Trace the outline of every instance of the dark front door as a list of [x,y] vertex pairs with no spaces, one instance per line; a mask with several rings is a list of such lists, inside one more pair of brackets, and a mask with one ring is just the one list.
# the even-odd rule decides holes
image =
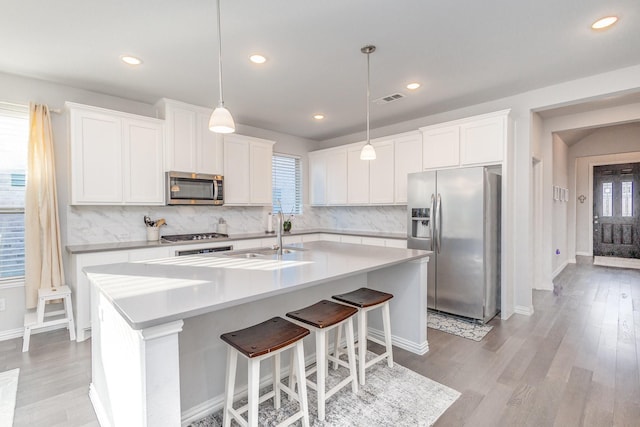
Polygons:
[[640,259],[640,163],[599,166],[594,167],[594,187],[593,191],[594,209],[594,236],[593,248],[594,256],[609,256]]

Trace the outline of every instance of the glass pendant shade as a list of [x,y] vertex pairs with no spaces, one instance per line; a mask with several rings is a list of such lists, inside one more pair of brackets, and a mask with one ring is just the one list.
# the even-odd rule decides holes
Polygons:
[[360,155],[360,159],[363,160],[375,160],[376,158],[376,153],[374,148],[370,143],[366,143],[368,144],[364,145],[361,151]]
[[216,133],[231,133],[235,132],[235,124],[230,112],[223,106],[218,106],[213,112],[210,118],[209,123],[209,129]]

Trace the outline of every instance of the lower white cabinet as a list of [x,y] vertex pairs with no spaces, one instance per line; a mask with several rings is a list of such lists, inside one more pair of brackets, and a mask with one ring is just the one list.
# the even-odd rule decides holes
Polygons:
[[272,205],[272,164],[273,146],[275,142],[236,134],[224,135],[224,177],[225,205]]
[[164,176],[163,172],[164,150],[163,121],[156,119],[72,103],[66,103],[69,113],[69,134],[71,166],[71,205],[164,205]]

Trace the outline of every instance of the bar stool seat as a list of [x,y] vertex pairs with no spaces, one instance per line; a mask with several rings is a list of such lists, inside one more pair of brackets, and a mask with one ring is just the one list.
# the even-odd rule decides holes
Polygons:
[[[296,374],[301,377],[305,376],[303,338],[311,333],[308,329],[279,317],[275,317],[266,321],[244,329],[223,334],[219,337],[228,344],[226,377],[225,382],[225,397],[223,417],[223,426],[230,427],[232,417],[241,425],[253,427],[258,425],[259,404],[271,398],[274,398],[274,408],[280,409],[282,391],[300,403],[300,410],[282,422],[280,426],[289,425],[301,418],[304,427],[309,425],[307,393],[305,384],[300,384],[298,394],[281,381],[281,372],[280,357],[281,353],[287,350],[291,350],[291,360],[290,375]],[[248,359],[248,404],[234,410],[233,404],[238,354]],[[273,390],[259,397],[260,370],[260,362],[273,356]],[[242,416],[243,412],[248,412],[246,421]]]
[[[358,392],[352,317],[357,313],[357,309],[327,300],[323,300],[310,306],[287,313],[286,316],[314,331],[316,339],[316,366],[307,371],[307,376],[316,373],[317,381],[306,380],[308,386],[316,391],[318,404],[318,421],[324,421],[325,415],[326,400],[345,386],[351,384],[353,394]],[[348,362],[339,360],[338,355],[331,356],[328,352],[328,333],[332,330],[337,328],[346,324]],[[326,378],[329,360],[349,369],[349,375],[328,391],[326,389]],[[290,377],[290,387],[294,389],[296,377]],[[301,379],[300,384],[306,383]]]
[[[25,314],[24,321],[23,344],[22,352],[27,352],[29,349],[31,331],[53,326],[66,324],[69,331],[71,341],[76,340],[75,326],[72,307],[71,290],[68,286],[59,286],[54,288],[42,288],[38,289],[38,299],[36,312],[29,312]],[[56,311],[47,311],[46,306],[48,301],[59,300],[60,298],[63,302],[63,309]]]
[[[358,309],[358,360],[359,380],[361,385],[365,385],[365,369],[386,358],[389,367],[393,367],[393,358],[390,325],[389,301],[393,298],[392,294],[387,293],[368,288],[361,288],[348,293],[333,296],[332,298],[342,303],[357,307]],[[367,312],[379,308],[382,310],[382,316],[385,341],[383,342],[371,337],[367,337]],[[386,347],[384,352],[366,363],[367,343],[367,339]],[[339,348],[340,330],[336,337],[336,348]]]

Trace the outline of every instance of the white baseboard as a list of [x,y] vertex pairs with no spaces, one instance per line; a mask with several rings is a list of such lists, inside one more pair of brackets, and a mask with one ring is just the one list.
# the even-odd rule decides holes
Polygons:
[[528,306],[530,307],[516,305],[515,308],[515,313],[523,315],[530,316],[534,314],[534,310],[533,306]]
[[17,328],[10,330],[0,331],[0,341],[3,341],[22,337],[24,332],[24,328]]
[[[552,278],[554,278],[560,274],[569,263],[569,260],[565,260],[552,274]],[[573,261],[575,264],[575,259]]]
[[584,256],[591,257],[592,255],[592,253],[584,252],[576,252],[576,256]]
[[596,256],[593,263],[594,265],[603,266],[625,268],[640,269],[640,259],[625,258],[615,257],[610,257]]
[[[392,335],[392,345],[396,346],[403,349],[419,355],[425,355],[429,350],[428,340],[420,344]],[[384,332],[370,327],[368,329],[368,333],[371,337],[376,339],[380,341],[384,341]]]

